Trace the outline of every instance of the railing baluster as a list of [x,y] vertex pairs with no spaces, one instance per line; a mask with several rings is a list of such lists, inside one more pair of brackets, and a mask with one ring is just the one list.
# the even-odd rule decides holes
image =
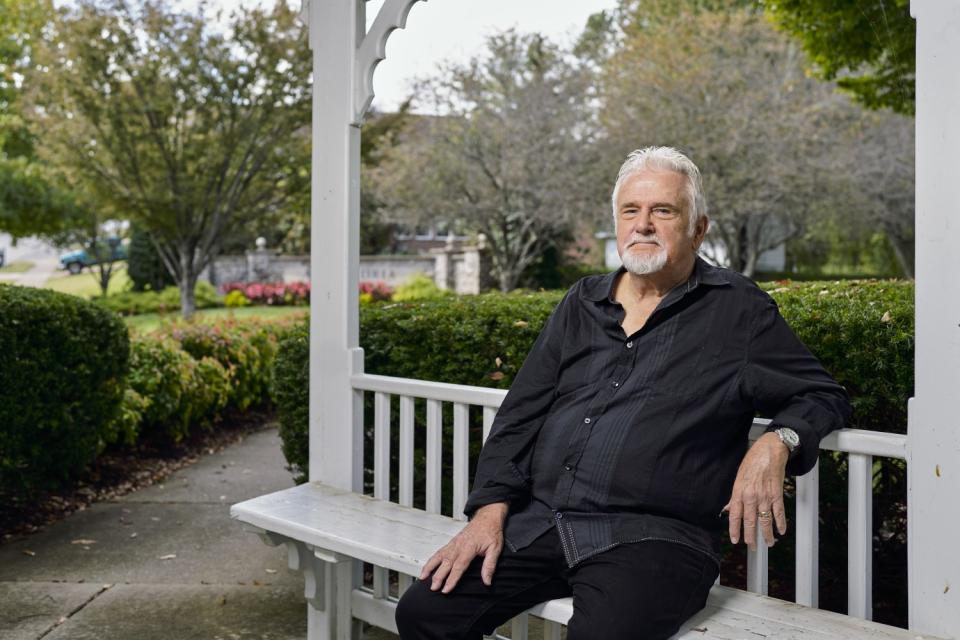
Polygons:
[[[384,500],[390,500],[390,432],[391,410],[390,406],[391,398],[390,394],[376,391],[374,409],[374,497]],[[373,592],[375,598],[387,598],[389,589],[389,575],[387,569],[375,566],[373,570]]]
[[756,530],[756,551],[750,551],[748,547],[747,578],[747,590],[751,592],[766,595],[768,594],[768,549],[760,527],[758,518]]
[[[414,466],[414,398],[409,396],[400,396],[399,468],[399,504],[406,506],[413,506]],[[412,582],[411,577],[401,573],[398,577],[398,596],[403,594]]]
[[543,640],[560,640],[561,636],[561,624],[552,621],[544,620],[543,629]]
[[441,508],[442,420],[442,406],[441,401],[428,398],[427,402],[426,485],[426,510],[431,513],[441,513]]
[[795,567],[796,583],[796,603],[813,607],[818,607],[819,530],[819,462],[817,462],[811,471],[796,479],[796,521],[795,525],[796,545]]
[[463,509],[466,502],[469,489],[469,405],[464,403],[454,403],[453,477],[453,495],[452,516],[459,520],[466,520]]
[[513,618],[511,628],[511,640],[528,640],[528,614],[524,613]]
[[497,408],[493,407],[485,406],[483,408],[483,442],[485,442],[489,434],[497,412]]
[[872,456],[866,454],[850,453],[848,461],[848,615],[872,620]]

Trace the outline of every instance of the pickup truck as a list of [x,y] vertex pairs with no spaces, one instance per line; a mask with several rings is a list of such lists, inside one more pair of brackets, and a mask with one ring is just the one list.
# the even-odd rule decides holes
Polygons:
[[111,237],[106,240],[99,253],[104,256],[109,255],[109,260],[99,260],[84,249],[80,249],[63,253],[59,257],[61,269],[67,270],[72,274],[78,274],[86,267],[93,266],[102,262],[111,262],[128,259],[127,246],[121,242],[121,238]]

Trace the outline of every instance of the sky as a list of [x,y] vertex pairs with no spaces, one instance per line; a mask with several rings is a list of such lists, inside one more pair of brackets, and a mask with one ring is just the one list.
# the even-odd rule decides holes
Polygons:
[[[386,47],[387,58],[377,66],[374,76],[375,99],[372,106],[381,111],[394,110],[409,93],[410,82],[414,77],[429,75],[440,62],[463,62],[482,52],[485,37],[495,32],[513,27],[522,32],[538,31],[556,43],[570,43],[576,38],[590,15],[601,10],[614,8],[618,0],[431,0],[414,4],[409,14],[406,28],[392,32]],[[222,6],[227,14],[233,7],[259,5],[273,0],[206,0],[211,13]],[[367,5],[368,24],[372,22],[384,0],[371,0]],[[184,6],[195,4],[195,0],[185,0]],[[300,7],[298,0],[291,0],[292,6]]]

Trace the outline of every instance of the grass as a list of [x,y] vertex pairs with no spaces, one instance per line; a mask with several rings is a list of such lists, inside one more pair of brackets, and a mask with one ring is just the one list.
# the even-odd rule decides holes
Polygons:
[[5,273],[23,273],[32,269],[35,265],[35,263],[30,261],[15,261],[17,262],[12,262],[0,268],[0,272]]
[[[295,316],[305,316],[307,312],[307,307],[277,306],[248,306],[248,307],[203,309],[195,312],[194,319],[199,322],[211,323],[228,318],[244,319],[249,318],[255,318],[267,320]],[[181,318],[179,312],[165,314],[143,314],[124,318],[129,328],[138,333],[150,333]]]
[[[97,271],[94,266],[93,270],[86,268],[80,274],[59,276],[48,279],[44,286],[46,288],[88,299],[100,295],[100,287],[98,281],[94,276]],[[120,293],[129,289],[131,285],[127,272],[125,263],[115,266],[108,290],[108,295]]]

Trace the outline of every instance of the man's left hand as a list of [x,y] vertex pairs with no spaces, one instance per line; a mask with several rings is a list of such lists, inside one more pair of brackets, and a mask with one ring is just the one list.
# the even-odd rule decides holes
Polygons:
[[[744,541],[751,550],[755,550],[757,538],[756,528],[758,520],[767,545],[774,546],[773,520],[782,536],[787,528],[783,495],[783,486],[789,450],[775,433],[765,433],[749,449],[741,462],[733,488],[730,501],[722,509],[729,512],[729,533],[732,544],[738,543],[742,524]],[[767,513],[763,518],[759,513]]]

